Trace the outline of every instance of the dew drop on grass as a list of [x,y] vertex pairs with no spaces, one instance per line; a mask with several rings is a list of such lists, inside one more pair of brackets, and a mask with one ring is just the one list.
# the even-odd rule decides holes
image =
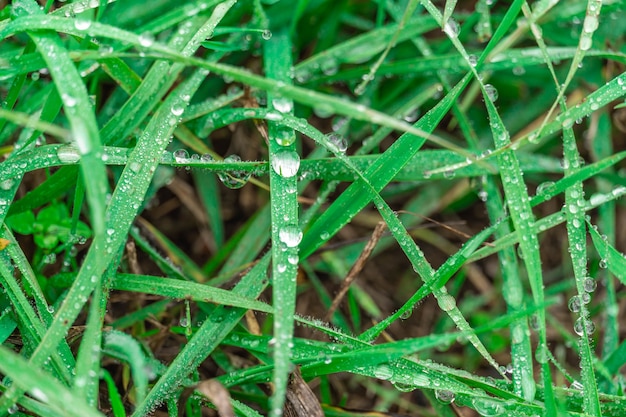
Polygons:
[[337,73],[339,69],[339,64],[335,59],[329,58],[331,59],[327,59],[320,64],[320,68],[323,73],[328,76],[333,75]]
[[473,55],[469,55],[468,58],[469,63],[472,67],[476,67],[478,58],[476,57],[478,56],[471,54]]
[[292,111],[293,109],[293,104],[291,100],[286,98],[276,98],[272,100],[272,104],[274,108],[278,111],[282,113],[288,113]]
[[326,136],[326,137],[332,147],[334,147],[336,151],[343,153],[347,151],[348,145],[347,140],[342,135],[335,133],[331,133]]
[[597,282],[593,279],[589,277],[583,281],[583,288],[585,292],[589,293],[593,293],[597,287]]
[[393,370],[389,365],[385,364],[381,364],[375,368],[373,372],[375,377],[382,380],[388,380],[392,378],[393,376]]
[[74,25],[76,29],[80,31],[84,31],[88,29],[91,25],[91,20],[86,19],[82,18],[78,18],[74,20]]
[[580,336],[583,336],[586,330],[587,335],[591,335],[595,330],[595,326],[593,322],[591,320],[581,317],[575,321],[574,326],[574,332]]
[[276,152],[271,161],[271,165],[274,171],[279,175],[285,178],[289,178],[295,176],[299,170],[300,162],[300,157],[296,152],[288,150]]
[[447,294],[440,296],[437,301],[439,306],[442,310],[447,312],[452,310],[454,309],[456,305],[456,301],[454,297],[448,294]]
[[178,163],[184,163],[189,159],[189,155],[187,150],[183,149],[179,149],[173,152],[173,154],[174,160]]
[[497,101],[499,95],[497,90],[494,86],[490,84],[486,84],[484,88],[487,95],[487,96],[491,102],[493,102]]
[[272,35],[272,33],[271,31],[266,29],[267,30],[263,30],[262,34],[262,38],[265,40],[267,40],[271,39]]
[[207,153],[200,156],[200,161],[204,163],[209,163],[214,161],[213,157],[209,154]]
[[447,405],[452,403],[455,399],[455,393],[451,391],[447,390],[435,390],[435,395],[438,401],[443,404]]
[[280,273],[282,273],[286,271],[287,267],[285,264],[280,263],[278,264],[277,265],[277,271]]
[[182,115],[184,111],[184,107],[180,106],[175,106],[171,108],[171,111],[172,115],[177,116],[177,117]]
[[66,93],[63,93],[61,98],[63,102],[66,107],[74,107],[77,103],[77,99],[72,96]]
[[581,303],[579,295],[575,295],[570,298],[568,302],[568,309],[572,312],[577,313],[579,312],[581,308]]
[[323,231],[322,233],[321,231],[320,237],[322,240],[326,240],[329,239],[330,235],[327,231]]
[[295,247],[299,244],[302,239],[303,233],[297,225],[284,225],[279,231],[279,240],[283,243],[288,247]]
[[57,156],[62,163],[77,163],[80,159],[80,155],[77,149],[72,146],[66,145],[58,148],[57,151]]
[[155,40],[153,35],[152,34],[148,32],[143,32],[145,33],[140,34],[138,39],[141,46],[145,47],[149,47],[153,45]]
[[471,401],[475,409],[481,416],[486,417],[494,417],[502,415],[504,410],[500,403],[493,400],[482,398],[475,398]]
[[452,18],[450,18],[445,24],[443,30],[450,38],[457,38],[460,32],[460,27],[457,21]]
[[283,127],[283,128],[278,129],[277,133],[276,131],[275,139],[278,144],[282,146],[289,146],[294,143],[295,139],[295,134],[289,129]]
[[142,167],[142,164],[138,162],[134,161],[129,164],[129,169],[134,172],[137,173],[139,173]]

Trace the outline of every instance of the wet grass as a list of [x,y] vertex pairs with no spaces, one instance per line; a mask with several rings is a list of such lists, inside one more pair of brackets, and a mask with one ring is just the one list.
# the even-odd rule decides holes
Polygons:
[[356,416],[375,411],[403,415],[623,415],[625,406],[623,300],[626,242],[618,232],[625,219],[620,198],[626,191],[622,168],[626,84],[624,40],[626,9],[618,2],[501,2],[409,1],[360,3],[315,1],[237,1],[143,2],[37,2],[21,0],[0,8],[0,94],[0,142],[1,293],[0,412],[47,416],[239,415],[303,415]]

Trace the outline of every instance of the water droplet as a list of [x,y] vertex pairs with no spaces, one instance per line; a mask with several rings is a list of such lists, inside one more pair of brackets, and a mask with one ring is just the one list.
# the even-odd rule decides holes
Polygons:
[[277,271],[280,273],[282,273],[286,271],[287,267],[285,264],[280,263],[278,264],[277,265]]
[[300,164],[300,157],[296,152],[288,150],[283,150],[285,151],[280,151],[273,155],[271,162],[271,165],[274,171],[279,175],[283,177],[288,178],[295,176],[297,174]]
[[288,262],[292,265],[297,265],[299,260],[299,258],[297,254],[292,254],[288,255]]
[[445,24],[443,30],[450,38],[457,38],[460,32],[460,27],[457,21],[452,18],[450,18]]
[[129,169],[134,172],[136,173],[140,172],[141,168],[142,168],[142,164],[138,162],[134,161],[129,164]]
[[478,56],[471,54],[473,55],[469,55],[468,58],[469,63],[472,67],[476,67],[478,58],[476,57]]
[[323,231],[322,233],[321,231],[320,237],[322,240],[326,240],[329,239],[330,235],[327,231]]
[[492,85],[487,83],[484,87],[487,96],[491,102],[495,102],[498,98],[498,92],[496,88]]
[[578,295],[575,295],[570,298],[568,302],[568,309],[573,312],[576,313],[580,311],[581,307],[581,303],[580,299]]
[[267,40],[271,39],[272,35],[272,32],[270,30],[266,29],[267,30],[263,30],[262,34],[262,38],[265,40]]
[[148,32],[143,32],[145,33],[140,34],[138,39],[141,46],[148,48],[148,47],[152,46],[155,40],[153,35],[152,34]]
[[87,19],[82,18],[78,18],[74,20],[74,25],[77,30],[82,31],[88,30],[92,23],[92,21]]
[[585,292],[590,293],[594,292],[596,290],[597,286],[597,282],[593,279],[589,277],[583,281],[583,288]]
[[334,150],[343,153],[347,150],[348,146],[347,140],[342,135],[335,133],[331,133],[327,135],[326,136],[326,137],[329,142],[331,146],[335,148]]
[[177,116],[177,117],[182,115],[184,111],[184,107],[182,106],[175,106],[171,108],[171,111],[172,115]]
[[595,325],[591,320],[580,317],[575,321],[574,326],[575,333],[582,337],[585,333],[590,336],[595,330]]
[[288,247],[295,247],[299,244],[302,239],[303,233],[297,225],[286,225],[279,230],[279,240],[283,243]]
[[77,103],[77,99],[72,96],[66,93],[63,93],[61,97],[63,102],[66,107],[74,107]]
[[329,76],[337,73],[339,69],[339,63],[334,59],[330,58],[323,61],[320,65],[320,69],[324,74]]
[[183,149],[179,149],[173,152],[173,154],[174,160],[178,163],[184,163],[189,159],[189,155],[187,150]]
[[400,318],[400,319],[405,320],[409,319],[412,315],[413,311],[413,309],[409,309],[401,313]]
[[603,269],[606,269],[608,266],[607,260],[605,259],[601,259],[599,262],[599,267]]
[[454,297],[448,294],[447,294],[440,296],[437,301],[440,308],[444,311],[450,311],[456,307],[456,301]]
[[62,163],[77,163],[80,159],[80,155],[78,151],[75,147],[68,145],[58,147],[57,152],[57,156]]
[[447,390],[435,390],[435,395],[438,401],[442,403],[443,404],[451,404],[455,399],[455,393],[451,391]]
[[278,111],[282,113],[288,113],[292,111],[293,109],[293,103],[290,99],[279,97],[281,98],[276,98],[272,100],[272,104],[274,108]]
[[388,380],[392,378],[393,376],[393,370],[389,365],[385,364],[381,364],[374,369],[373,373],[376,378],[383,380]]
[[204,163],[214,162],[214,158],[209,154],[207,153],[200,156],[200,161]]
[[[233,189],[237,189],[242,187],[246,184],[250,177],[251,173],[247,171],[243,170],[232,170],[225,172],[217,172],[218,177],[223,184],[229,188]],[[240,162],[242,160],[238,155],[234,154],[225,158],[223,162],[232,163]]]
[[482,398],[473,398],[472,403],[475,409],[481,416],[486,417],[493,417],[498,416],[502,414],[504,410],[500,403],[490,399]]

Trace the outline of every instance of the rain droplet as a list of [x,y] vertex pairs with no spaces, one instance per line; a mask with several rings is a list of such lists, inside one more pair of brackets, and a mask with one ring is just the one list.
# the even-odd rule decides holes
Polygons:
[[435,393],[437,400],[443,404],[451,404],[455,399],[455,393],[451,391],[447,390],[436,390]]
[[171,112],[174,116],[178,116],[177,117],[182,115],[184,111],[184,107],[180,106],[175,106],[171,108]]
[[487,96],[491,102],[495,102],[498,98],[498,92],[496,88],[492,85],[487,83],[484,87]]
[[282,113],[287,113],[291,112],[293,108],[293,104],[291,100],[287,98],[285,98],[279,97],[281,98],[276,98],[272,100],[272,104],[274,108],[278,111]]
[[295,247],[299,244],[302,239],[303,233],[297,225],[286,225],[279,230],[279,240],[283,243],[288,247]]
[[92,21],[87,19],[82,18],[78,18],[74,20],[74,25],[76,29],[80,31],[84,31],[88,29],[91,25]]
[[450,295],[446,294],[441,296],[440,296],[437,301],[440,308],[444,311],[450,311],[455,308],[456,304],[456,301],[454,297]]
[[[242,187],[246,184],[250,177],[251,173],[247,171],[243,170],[232,170],[225,172],[217,172],[218,177],[223,184],[227,187],[233,189],[237,189]],[[242,160],[238,155],[234,154],[225,158],[223,162],[231,163],[235,162],[239,162]]]
[[393,376],[393,370],[390,366],[386,364],[383,364],[376,367],[373,372],[375,377],[382,380],[388,380],[392,378]]
[[173,154],[174,160],[178,163],[185,163],[189,157],[188,151],[184,149],[179,149],[173,152]]
[[77,163],[80,159],[80,155],[78,151],[75,147],[68,145],[58,147],[57,152],[57,156],[62,163]]
[[331,146],[335,148],[335,150],[342,153],[346,152],[348,145],[347,140],[343,136],[336,133],[331,133],[326,136],[326,137],[329,142],[330,142]]
[[597,282],[593,279],[589,277],[583,281],[583,288],[585,292],[590,293],[594,292],[597,287]]
[[502,414],[504,410],[500,403],[490,399],[482,398],[473,398],[472,403],[475,409],[481,416],[486,417],[493,417],[498,416]]
[[445,24],[443,30],[450,38],[457,38],[460,32],[460,27],[458,23],[452,18],[450,18]]
[[287,128],[281,128],[276,132],[275,139],[276,141],[279,145],[284,146],[288,146],[294,143],[296,137],[295,136],[294,132]]
[[146,48],[152,46],[155,40],[153,35],[152,34],[148,32],[143,32],[145,33],[140,34],[138,39],[141,46],[146,47]]
[[578,295],[575,295],[570,298],[568,302],[568,309],[572,312],[576,313],[580,311],[581,307],[581,303],[580,299]]
[[595,326],[593,322],[590,320],[580,317],[575,321],[574,326],[574,332],[580,336],[582,336],[586,333],[587,335],[591,335],[595,330]]
[[271,161],[271,165],[274,171],[279,175],[283,177],[288,178],[295,176],[297,174],[300,164],[300,157],[296,152],[288,150],[283,150],[285,151],[280,151],[273,155],[273,157]]
[[200,156],[200,161],[204,163],[214,162],[214,158],[209,154],[207,153]]
[[77,103],[77,99],[72,96],[68,94],[64,93],[63,93],[61,98],[63,102],[66,107],[74,107]]

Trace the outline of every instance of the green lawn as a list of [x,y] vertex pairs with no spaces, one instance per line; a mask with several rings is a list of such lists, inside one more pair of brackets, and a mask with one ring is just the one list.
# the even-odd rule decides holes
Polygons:
[[56,1],[0,1],[0,286],[0,415],[73,416],[397,416],[626,416],[624,313],[626,270],[624,227],[626,96],[626,5],[617,0],[525,1],[336,0]]

